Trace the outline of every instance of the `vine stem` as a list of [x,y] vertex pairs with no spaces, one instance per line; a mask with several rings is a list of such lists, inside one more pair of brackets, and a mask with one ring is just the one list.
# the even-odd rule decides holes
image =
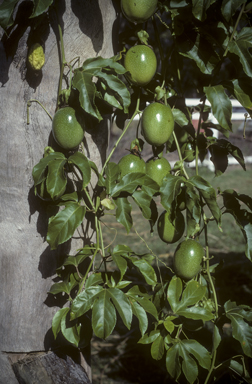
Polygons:
[[199,162],[199,153],[198,140],[200,132],[202,116],[205,106],[206,98],[204,98],[202,106],[202,110],[201,108],[199,117],[197,130],[196,137],[196,155],[195,159],[196,171],[196,175],[200,174],[199,173],[198,160]]
[[[215,311],[216,319],[218,316],[218,304],[216,292],[215,288],[210,271],[209,256],[208,236],[207,231],[207,226],[205,214],[204,215],[204,223],[205,221],[204,229],[205,235],[206,255],[206,268],[207,274],[210,284],[212,291],[215,307]],[[216,353],[216,349],[213,353],[212,358],[211,365],[206,378],[204,384],[207,384],[213,371],[215,368],[215,364],[217,352]]]
[[47,114],[51,120],[53,119],[51,115],[43,105],[36,99],[30,99],[27,103],[27,125],[31,124],[30,123],[30,116],[29,109],[31,105],[31,102],[35,102],[39,104],[44,110]]
[[101,175],[103,175],[105,169],[112,156],[118,145],[121,140],[126,133],[129,127],[134,119],[136,115],[140,113],[139,109],[140,101],[140,96],[138,95],[136,106],[135,110],[131,118],[128,123],[124,129],[122,133],[114,145],[112,149],[105,162],[101,172]]
[[236,32],[240,19],[244,11],[246,3],[244,1],[244,4],[243,4],[237,19],[232,33],[228,43],[225,51],[223,55],[223,58],[227,55],[229,46],[229,43],[233,40],[235,32]]
[[57,19],[58,28],[60,40],[60,50],[61,56],[60,54],[61,60],[61,62],[60,75],[58,88],[57,101],[57,105],[56,109],[58,109],[59,99],[60,94],[62,89],[62,85],[64,70],[66,64],[65,55],[64,45],[63,38],[62,29],[59,22],[58,18],[58,14],[56,11]]

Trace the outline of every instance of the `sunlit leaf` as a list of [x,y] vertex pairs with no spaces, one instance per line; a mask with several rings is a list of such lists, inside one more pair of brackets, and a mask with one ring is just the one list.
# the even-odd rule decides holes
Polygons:
[[113,303],[125,325],[130,330],[130,326],[132,321],[132,311],[130,303],[127,296],[126,296],[124,292],[117,288],[110,288],[106,291],[112,300]]
[[49,219],[48,230],[46,239],[50,246],[52,250],[57,248],[58,245],[63,243],[70,239],[73,235],[75,231],[82,222],[84,218],[86,210],[85,207],[75,202],[68,202],[64,209],[59,211],[56,215]]
[[111,301],[110,296],[107,290],[103,289],[104,290],[99,293],[99,297],[95,301],[93,306],[92,315],[92,325],[95,335],[100,338],[104,339],[109,336],[112,332],[115,326],[117,317],[115,308]]
[[67,183],[67,179],[65,173],[65,169],[66,159],[53,159],[55,160],[49,162],[48,165],[48,173],[46,181],[47,190],[50,195],[52,199],[57,198],[63,194],[65,190]]

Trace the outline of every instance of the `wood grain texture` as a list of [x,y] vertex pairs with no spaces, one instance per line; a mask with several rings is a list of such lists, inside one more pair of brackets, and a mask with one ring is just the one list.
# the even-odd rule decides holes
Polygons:
[[[29,99],[38,99],[47,109],[52,116],[55,110],[60,66],[57,41],[57,26],[52,14],[49,16],[52,27],[48,27],[46,20],[40,31],[40,38],[44,41],[46,61],[40,75],[36,76],[27,68],[26,61],[28,46],[34,39],[30,22],[24,22],[27,2],[19,2],[17,15],[20,21],[16,29],[7,35],[0,31],[0,189],[0,290],[1,294],[0,309],[0,351],[5,352],[18,353],[34,351],[42,351],[54,348],[51,326],[52,317],[62,304],[47,295],[55,276],[55,270],[60,261],[63,253],[73,252],[83,244],[76,240],[68,243],[53,252],[45,241],[47,226],[46,206],[34,196],[32,173],[32,167],[42,158],[44,147],[51,144],[51,120],[38,104],[33,103],[30,109],[30,124],[27,126],[27,113],[26,104]],[[61,5],[60,19],[64,34],[66,61],[80,55],[81,64],[87,58],[99,55],[109,57],[113,55],[112,32],[115,15],[115,10],[111,0],[94,0],[90,1],[74,0],[59,1]],[[105,158],[108,140],[109,121],[104,119],[102,131],[98,126],[90,127],[85,140],[86,155],[100,167]],[[2,381],[0,374],[0,384],[7,383]]]

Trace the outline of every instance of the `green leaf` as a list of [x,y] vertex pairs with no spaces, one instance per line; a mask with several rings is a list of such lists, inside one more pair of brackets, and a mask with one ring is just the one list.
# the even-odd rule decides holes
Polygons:
[[123,321],[123,322],[128,329],[130,329],[131,324],[132,320],[132,311],[130,303],[126,294],[119,289],[117,288],[109,288],[107,291],[114,305]]
[[54,216],[49,219],[48,230],[46,239],[50,246],[52,250],[57,248],[58,245],[63,243],[70,239],[73,235],[75,231],[82,222],[84,218],[86,210],[85,207],[75,202],[69,202],[62,211],[61,210]]
[[53,284],[50,289],[49,293],[56,295],[56,294],[64,292],[68,294],[69,295],[72,289],[77,285],[78,285],[78,282],[73,275],[70,276],[70,281],[68,282],[64,282],[64,281]]
[[177,318],[174,316],[168,316],[165,320],[163,324],[164,324],[165,329],[171,334],[174,330],[175,326],[173,320]]
[[187,380],[190,384],[194,383],[197,378],[198,374],[198,367],[196,361],[190,356],[193,355],[194,357],[203,368],[208,369],[210,368],[211,360],[209,352],[200,344],[194,340],[180,340],[169,349],[168,350],[166,356],[166,364],[167,370],[174,379],[177,381],[181,373],[181,367]]
[[123,177],[120,182],[115,185],[111,192],[111,197],[116,197],[120,195],[120,193],[125,193],[127,192],[131,194],[135,191],[136,188],[144,182],[145,175],[142,173],[136,172],[134,173],[130,173],[124,176]]
[[76,152],[68,158],[68,161],[71,165],[71,163],[77,166],[80,171],[82,175],[83,185],[83,189],[88,185],[91,179],[91,167],[89,163],[89,161],[85,155],[80,152]]
[[179,377],[181,374],[181,366],[179,348],[179,344],[177,343],[167,350],[166,357],[166,368],[168,372],[173,379],[177,381]]
[[61,329],[61,322],[62,318],[66,318],[65,317],[69,311],[69,308],[61,308],[61,309],[57,311],[53,318],[52,323],[52,329],[54,336],[55,340],[57,336]]
[[187,350],[188,354],[189,354],[193,355],[201,366],[205,369],[210,369],[211,362],[211,358],[210,354],[205,347],[195,340],[183,340],[182,343],[183,347]]
[[13,25],[14,21],[13,19],[13,15],[14,9],[19,0],[4,0],[0,6],[0,26],[5,30],[9,27]]
[[230,42],[228,47],[229,51],[230,52],[235,54],[238,56],[241,63],[244,71],[247,75],[247,76],[252,77],[252,56],[249,50],[252,46],[252,32],[250,27],[245,27],[241,29],[241,31],[237,34],[236,38],[231,41]]
[[106,167],[105,172],[106,178],[105,185],[107,194],[110,195],[112,190],[116,185],[120,173],[120,169],[117,163],[109,162]]
[[128,234],[133,224],[131,213],[132,206],[131,205],[128,201],[126,197],[120,197],[114,200],[117,206],[116,213],[116,220],[124,226],[127,232]]
[[104,283],[104,280],[103,280],[101,272],[97,273],[92,273],[87,279],[85,283],[85,289],[86,289],[93,286],[98,286],[96,285]]
[[[87,112],[99,120],[103,119],[95,103],[95,98],[98,94],[93,79],[95,77],[101,80],[106,86],[107,95],[111,95],[123,106],[124,112],[127,112],[130,104],[130,95],[124,83],[120,79],[116,77],[114,73],[121,74],[125,73],[125,68],[121,65],[112,59],[104,59],[101,57],[87,59],[84,63],[82,67],[75,71],[73,79],[73,87],[79,91],[79,98],[82,108]],[[109,101],[108,96],[105,101]]]
[[196,320],[200,320],[207,321],[213,319],[213,315],[211,311],[205,308],[196,305],[204,296],[206,291],[206,287],[202,286],[197,281],[192,280],[187,283],[186,287],[182,294],[182,282],[180,278],[174,276],[171,281],[168,287],[168,300],[171,307],[174,313],[180,316]]
[[223,202],[226,209],[225,213],[231,213],[235,219],[237,224],[241,230],[243,234],[246,241],[245,248],[245,253],[248,259],[252,262],[252,214],[245,209],[241,209],[239,202],[237,200],[239,199],[247,205],[251,210],[251,205],[252,203],[249,197],[245,195],[238,195],[235,191],[231,190],[225,190],[222,194],[223,198]]
[[192,6],[193,4],[192,12],[195,18],[199,19],[197,20],[204,21],[206,18],[206,12],[207,10],[210,6],[212,2],[211,0],[192,0]]
[[64,155],[65,154],[63,154],[59,152],[52,152],[47,156],[41,159],[38,164],[36,164],[33,168],[32,174],[34,182],[35,187],[42,182],[45,178],[45,172],[47,168],[49,163],[54,160],[62,160],[62,161],[66,159]]
[[147,334],[146,334],[137,342],[140,344],[148,344],[152,343],[158,338],[160,334],[160,330],[155,330],[151,331],[149,335]]
[[157,277],[155,272],[152,266],[144,259],[139,259],[141,260],[137,260],[133,261],[134,266],[136,266],[144,277],[147,284],[154,285],[157,283]]
[[150,207],[152,200],[152,199],[148,194],[141,190],[138,190],[134,192],[132,196],[134,200],[140,208],[143,214],[144,218],[145,218],[148,220],[150,220],[152,215],[152,211]]
[[224,305],[226,316],[231,320],[232,330],[232,334],[235,339],[239,341],[244,352],[247,356],[252,357],[252,327],[247,324],[244,320],[245,315],[243,307],[237,306],[235,302],[228,301]]
[[145,176],[141,181],[142,183],[141,188],[142,186],[142,191],[146,193],[149,197],[151,197],[159,191],[159,186],[152,178],[147,175],[145,175]]
[[95,300],[103,290],[104,288],[98,285],[94,285],[96,286],[89,286],[83,291],[78,295],[76,297],[73,301],[71,307],[71,319],[76,318],[81,316],[91,309]]
[[130,302],[132,309],[133,314],[138,318],[139,322],[139,327],[142,337],[143,337],[147,329],[148,325],[148,319],[145,311],[142,306],[137,303],[136,301],[131,299]]
[[[112,93],[114,97],[118,102],[124,110],[124,113],[128,113],[128,108],[130,104],[130,94],[127,88],[123,82],[113,74],[108,74],[101,71],[100,70],[96,70],[95,72],[94,70],[94,76],[98,77],[101,81],[105,82],[106,85],[110,92],[112,92]],[[106,101],[109,101],[109,98],[107,96]]]
[[204,297],[206,291],[206,287],[204,287],[197,282],[193,280],[189,281],[184,291],[183,292],[181,300],[179,300],[181,293],[182,281],[177,277],[173,277],[168,287],[168,300],[174,313],[180,313],[180,311],[186,308],[195,304]]
[[214,323],[213,336],[213,352],[216,351],[221,341],[221,337],[220,332],[217,326]]
[[181,190],[181,183],[184,183],[184,178],[180,177],[182,176],[177,176],[169,175],[169,177],[164,178],[163,182],[160,188],[161,202],[161,203],[165,209],[169,211],[171,209],[173,201],[177,198],[175,197],[180,194]]
[[61,319],[61,331],[66,340],[70,343],[78,347],[78,346],[80,339],[80,334],[79,336],[80,329],[80,325],[76,326],[78,325],[74,323],[71,324],[71,322],[68,317],[69,315],[69,311],[63,315]]
[[228,87],[228,88],[235,98],[240,102],[243,107],[250,111],[252,110],[252,88],[250,84],[247,81],[239,79],[234,79],[233,81],[232,79],[232,83],[231,87]]
[[95,335],[100,338],[104,339],[109,336],[112,332],[116,324],[116,311],[114,306],[111,301],[109,292],[105,288],[99,293],[99,297],[95,301],[93,306],[92,315],[92,325]]
[[157,320],[158,318],[158,314],[155,306],[150,300],[145,297],[138,297],[134,296],[135,300],[142,306],[145,311],[146,312],[150,314]]
[[67,160],[65,159],[54,159],[48,163],[48,172],[47,176],[46,183],[47,190],[50,195],[52,199],[56,199],[61,196],[64,192],[66,188],[67,183],[67,179],[65,173],[65,168],[64,168]]
[[199,231],[200,227],[201,211],[200,200],[199,196],[194,190],[194,189],[189,186],[189,182],[185,184],[186,188],[186,209],[187,231],[187,236],[193,236]]
[[227,22],[229,22],[232,17],[238,9],[245,1],[246,0],[223,0],[221,6],[221,10],[222,14]]
[[121,275],[121,280],[126,272],[127,268],[127,261],[121,255],[116,253],[112,253],[112,258],[115,263],[120,271]]
[[85,111],[86,112],[100,121],[102,120],[102,117],[95,103],[96,87],[92,80],[93,78],[93,73],[90,73],[82,71],[79,69],[75,71],[72,81],[72,86],[79,91],[79,99],[81,106]]
[[153,342],[151,348],[151,355],[153,359],[158,360],[162,359],[164,352],[164,340],[162,336],[160,334]]
[[197,176],[197,175],[190,178],[190,181],[200,192],[211,212],[219,227],[220,229],[221,221],[221,215],[222,217],[221,211],[217,203],[216,198],[216,193],[210,183],[209,183],[200,176]]
[[[239,147],[237,147],[229,142],[228,140],[222,139],[218,139],[214,144],[209,147],[213,158],[211,159],[215,165],[215,169],[219,170],[222,172],[221,173],[225,171],[227,167],[228,163],[227,154],[229,154],[233,156],[242,167],[245,171],[246,169],[244,158],[242,152]],[[224,169],[223,167],[223,163],[225,163]]]
[[207,98],[211,105],[213,114],[221,126],[228,131],[232,131],[232,125],[231,121],[232,113],[232,105],[230,100],[225,91],[224,87],[221,85],[215,85],[217,86],[205,87],[204,86],[204,91],[206,94]]
[[203,34],[190,30],[185,29],[184,33],[177,37],[177,41],[178,49],[179,54],[194,60],[201,72],[205,74],[210,75],[218,62],[218,57],[211,44],[205,38]]
[[33,13],[32,12],[31,18],[36,17],[47,11],[48,7],[53,3],[53,0],[33,0],[34,4]]

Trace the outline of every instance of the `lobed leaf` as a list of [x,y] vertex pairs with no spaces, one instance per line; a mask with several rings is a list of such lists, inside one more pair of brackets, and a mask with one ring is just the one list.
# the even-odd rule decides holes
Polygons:
[[98,285],[93,286],[88,283],[88,287],[78,295],[76,297],[73,301],[71,307],[71,317],[72,319],[77,318],[81,316],[91,309],[95,300],[103,290],[103,287],[102,287]]
[[47,168],[49,163],[54,160],[62,160],[62,161],[66,159],[64,155],[60,152],[53,152],[48,155],[49,156],[44,157],[40,160],[38,164],[36,164],[33,168],[32,174],[34,182],[35,187],[43,181],[45,177],[45,172]]
[[50,246],[52,250],[57,248],[58,245],[63,243],[70,239],[73,235],[75,231],[82,222],[84,218],[86,211],[85,207],[75,202],[70,202],[66,204],[64,209],[59,211],[57,214],[49,219],[48,230],[46,239]]

